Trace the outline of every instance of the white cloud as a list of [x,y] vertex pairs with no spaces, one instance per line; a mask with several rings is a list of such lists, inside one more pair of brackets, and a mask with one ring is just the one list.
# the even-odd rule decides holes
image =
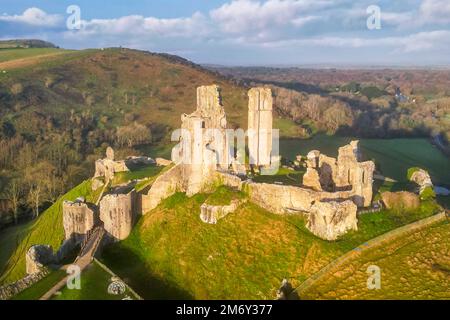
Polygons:
[[450,24],[450,1],[446,0],[423,0],[420,6],[419,13],[419,17],[424,23],[433,24]]
[[49,14],[42,10],[35,7],[26,9],[21,15],[4,15],[0,16],[0,21],[15,23],[20,23],[32,26],[45,27],[55,27],[63,21],[63,16],[56,14]]
[[151,17],[145,17],[138,15],[125,16],[115,19],[94,19],[81,22],[81,30],[69,31],[65,33],[66,38],[78,39],[82,40],[87,37],[93,37],[110,36],[120,38],[127,37],[126,40],[131,41],[138,39],[152,38],[157,37],[183,37],[187,38],[205,36],[209,34],[210,30],[207,26],[208,22],[206,18],[200,13],[195,13],[190,17],[184,18],[162,19]]
[[302,26],[306,23],[313,20],[316,17],[310,16],[307,13],[315,9],[320,9],[332,5],[332,1],[320,0],[268,0],[264,2],[249,0],[233,0],[233,1],[211,11],[210,15],[213,21],[218,24],[219,28],[226,33],[238,33],[259,32],[281,27],[290,26]]

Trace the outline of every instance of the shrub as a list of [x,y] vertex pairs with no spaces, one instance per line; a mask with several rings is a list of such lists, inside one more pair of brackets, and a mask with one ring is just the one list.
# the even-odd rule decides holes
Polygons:
[[433,189],[433,187],[429,186],[428,186],[421,192],[420,196],[421,200],[426,201],[426,200],[430,200],[436,198],[436,195]]

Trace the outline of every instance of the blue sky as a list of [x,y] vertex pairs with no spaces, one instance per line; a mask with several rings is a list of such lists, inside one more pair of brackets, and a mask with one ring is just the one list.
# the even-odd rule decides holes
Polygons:
[[[51,41],[62,47],[79,49],[97,47],[122,46],[158,52],[166,52],[179,55],[199,63],[207,63],[229,65],[301,65],[318,64],[341,65],[450,65],[450,0],[442,0],[234,0],[112,0],[106,1],[68,0],[2,0],[0,10],[0,39],[17,38],[39,38]],[[66,12],[69,5],[78,5],[81,15],[81,29],[69,30],[66,23],[69,16]],[[368,29],[367,20],[371,14],[367,12],[368,6],[379,6],[381,29]]]

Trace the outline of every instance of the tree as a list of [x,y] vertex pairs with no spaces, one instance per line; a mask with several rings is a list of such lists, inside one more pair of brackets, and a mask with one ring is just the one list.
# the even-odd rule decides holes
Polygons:
[[37,183],[30,188],[28,196],[28,202],[33,211],[34,216],[36,219],[39,215],[39,208],[41,204],[42,188],[39,183]]
[[15,180],[13,180],[10,185],[7,191],[6,190],[6,195],[11,202],[13,214],[14,222],[16,225],[18,221],[18,213],[20,204],[20,200],[22,195],[22,188],[21,188],[19,183]]

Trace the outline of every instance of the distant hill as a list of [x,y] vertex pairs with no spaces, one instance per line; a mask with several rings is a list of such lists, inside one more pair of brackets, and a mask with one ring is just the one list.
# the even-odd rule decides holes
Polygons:
[[[230,127],[246,127],[247,117],[247,89],[232,82],[217,74],[180,57],[119,48],[74,51],[46,48],[0,50],[0,182],[0,197],[15,178],[26,189],[22,192],[24,213],[31,214],[32,205],[28,201],[27,193],[37,181],[43,184],[42,209],[60,195],[93,174],[93,159],[103,156],[107,145],[113,146],[118,157],[139,154],[154,155],[171,149],[170,133],[181,125],[181,114],[194,112],[196,105],[196,87],[203,85],[218,84],[222,89],[223,101]],[[3,219],[0,212],[0,228]]]
[[0,49],[9,48],[58,48],[54,44],[46,41],[33,39],[15,39],[13,40],[8,40],[0,41]]

